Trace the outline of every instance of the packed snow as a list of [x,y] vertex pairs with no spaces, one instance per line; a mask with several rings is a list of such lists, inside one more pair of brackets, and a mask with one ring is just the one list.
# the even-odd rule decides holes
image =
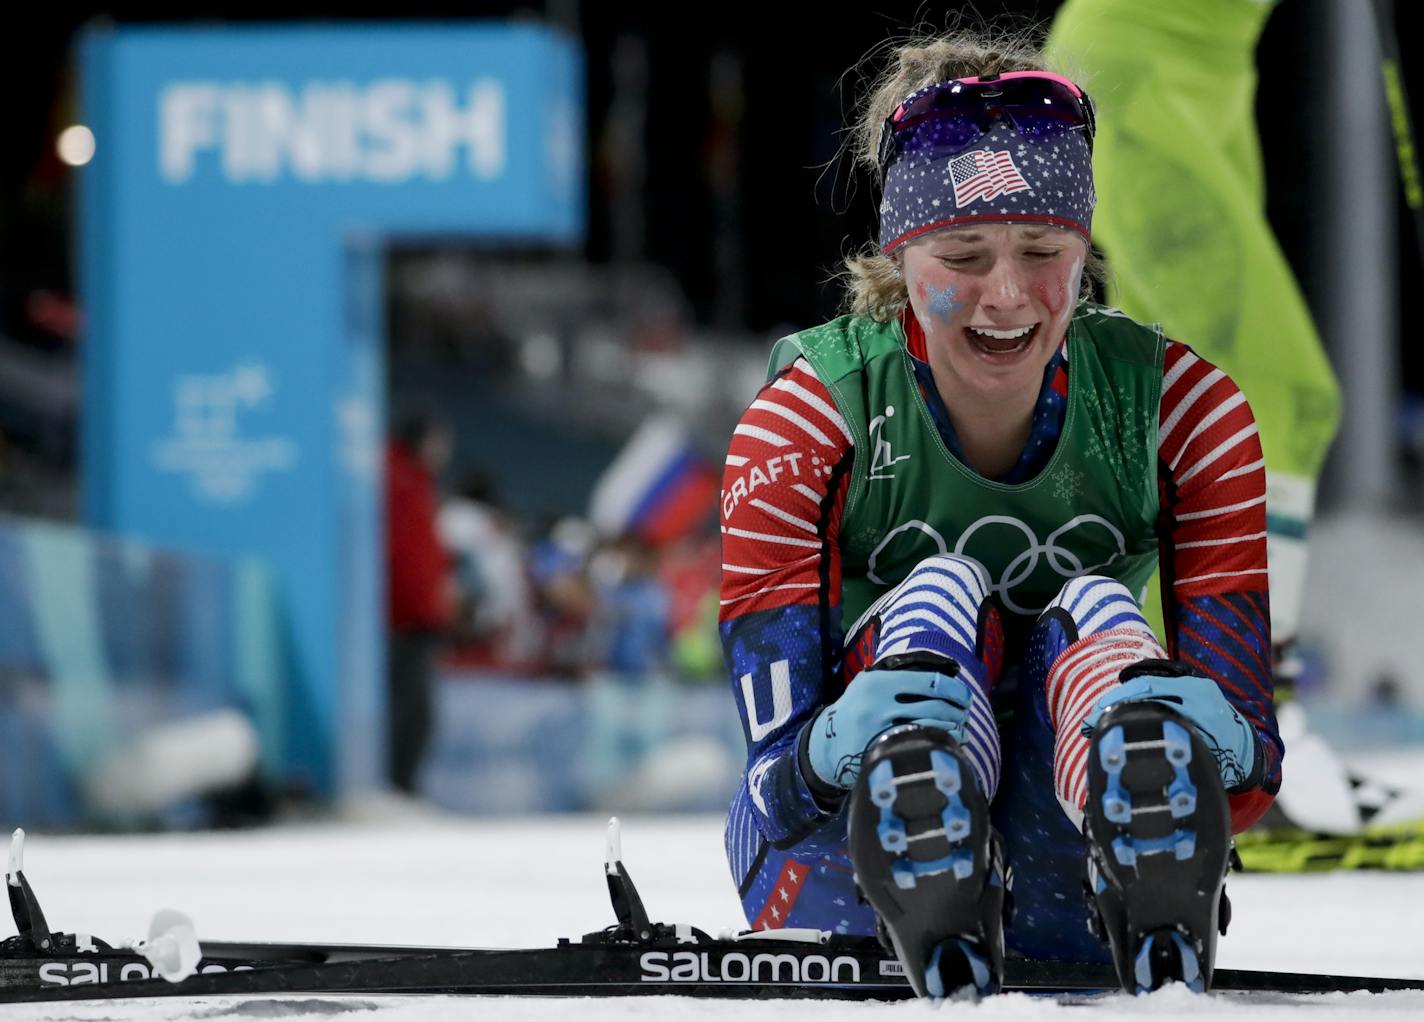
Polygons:
[[[602,871],[606,821],[593,816],[500,820],[389,814],[379,822],[313,823],[242,832],[149,836],[29,836],[24,867],[53,927],[113,939],[145,935],[152,913],[171,906],[193,917],[200,937],[240,940],[297,940],[479,946],[544,946],[612,923]],[[1236,916],[1218,956],[1220,966],[1424,978],[1424,874],[1337,874],[1308,876],[1234,876],[1229,883]],[[908,1017],[927,1008],[918,1003],[722,1002],[677,998],[560,999],[279,995],[268,997],[5,1006],[7,1021],[81,1019],[107,1022],[237,1018],[414,1020],[441,1022],[480,1016],[503,1020],[594,1020],[679,1017],[725,1019],[775,1016],[784,1022]],[[653,919],[691,923],[711,932],[743,924],[722,851],[720,818],[694,816],[625,818],[622,854]],[[1177,987],[1141,999],[1109,994],[1086,1009],[1017,994],[942,1008],[984,1020],[1033,1019],[1086,1010],[1120,1016],[1143,1012],[1157,1019],[1276,1018],[1305,1004],[1332,1022],[1390,1014],[1424,1018],[1424,992],[1278,997],[1195,996]]]

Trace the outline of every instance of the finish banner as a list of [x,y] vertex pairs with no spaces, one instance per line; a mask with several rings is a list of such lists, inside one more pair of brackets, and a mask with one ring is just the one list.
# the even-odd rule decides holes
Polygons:
[[384,423],[382,269],[386,239],[462,236],[521,244],[578,245],[584,232],[582,57],[575,42],[536,26],[460,23],[334,27],[110,28],[91,32],[83,47],[83,115],[96,136],[96,156],[81,172],[80,237],[81,295],[86,316],[84,485],[87,520],[91,526],[211,554],[265,556],[276,572],[290,658],[289,778],[322,793],[371,782],[383,773],[382,569],[379,536],[381,443]]

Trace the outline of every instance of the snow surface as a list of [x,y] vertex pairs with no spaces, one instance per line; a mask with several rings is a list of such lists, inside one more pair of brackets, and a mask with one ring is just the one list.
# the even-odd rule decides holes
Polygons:
[[[199,937],[239,940],[300,940],[482,946],[549,946],[558,938],[600,929],[612,921],[602,871],[606,822],[599,816],[508,820],[417,818],[398,822],[291,825],[259,831],[161,836],[29,836],[24,867],[53,927],[115,940],[146,934],[150,918],[161,907],[179,908],[195,920]],[[1424,874],[1339,874],[1310,876],[1236,876],[1228,884],[1235,908],[1231,934],[1221,942],[1219,966],[1424,977]],[[237,1018],[326,1019],[441,1022],[476,1018],[505,1020],[700,1019],[857,1020],[922,1017],[920,1003],[716,1002],[682,998],[559,999],[286,996],[4,1006],[5,1021],[80,1019],[107,1022]],[[664,922],[689,922],[711,932],[743,924],[723,858],[720,817],[625,818],[622,854],[652,916]],[[1176,987],[1140,999],[1113,994],[1084,1009],[1016,994],[940,1008],[986,1021],[1051,1018],[1086,1010],[1115,1017],[1147,1013],[1155,1019],[1281,1018],[1304,1007],[1335,1022],[1355,1018],[1424,1017],[1424,992],[1243,999],[1226,995],[1196,996]]]

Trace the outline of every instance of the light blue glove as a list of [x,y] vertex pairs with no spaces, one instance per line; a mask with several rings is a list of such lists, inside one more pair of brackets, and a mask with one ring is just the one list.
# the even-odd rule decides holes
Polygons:
[[1215,758],[1226,789],[1238,788],[1250,777],[1255,763],[1257,739],[1254,729],[1227,700],[1218,685],[1209,679],[1193,676],[1169,676],[1139,675],[1117,685],[1101,697],[1083,722],[1082,733],[1090,738],[1106,709],[1125,702],[1152,700],[1172,707],[1192,723]]
[[911,723],[945,728],[957,742],[964,742],[972,695],[971,684],[963,677],[924,670],[869,670],[859,673],[838,700],[821,710],[808,726],[806,752],[811,769],[825,785],[848,790],[857,779],[864,750],[877,735],[892,726]]

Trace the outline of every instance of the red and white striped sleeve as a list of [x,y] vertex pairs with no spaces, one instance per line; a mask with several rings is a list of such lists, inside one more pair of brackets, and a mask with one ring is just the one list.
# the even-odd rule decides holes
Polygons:
[[802,729],[839,691],[832,681],[842,657],[840,522],[853,458],[853,439],[830,394],[805,360],[799,359],[763,387],[734,430],[727,457],[722,494],[722,575],[719,632],[748,746],[747,800],[742,806],[767,841],[797,841],[827,821],[828,811],[817,799],[798,762],[797,743]]
[[1250,787],[1230,797],[1233,829],[1238,832],[1252,825],[1267,810],[1279,785],[1283,749],[1274,713],[1266,542],[1265,467],[1255,419],[1244,396],[1228,375],[1180,343],[1168,342],[1158,439],[1163,605],[1170,654],[1220,686],[1224,696],[1251,723],[1261,741]]
[[1178,599],[1200,595],[1266,590],[1265,467],[1256,422],[1244,395],[1228,375],[1183,344],[1169,340],[1165,359],[1158,449],[1163,502],[1170,526],[1164,571],[1170,570],[1172,590]]
[[799,359],[764,386],[735,427],[727,456],[721,495],[722,567],[721,620],[794,604],[839,603],[841,578],[837,533],[848,482],[853,444],[851,435],[829,392],[804,359]]

